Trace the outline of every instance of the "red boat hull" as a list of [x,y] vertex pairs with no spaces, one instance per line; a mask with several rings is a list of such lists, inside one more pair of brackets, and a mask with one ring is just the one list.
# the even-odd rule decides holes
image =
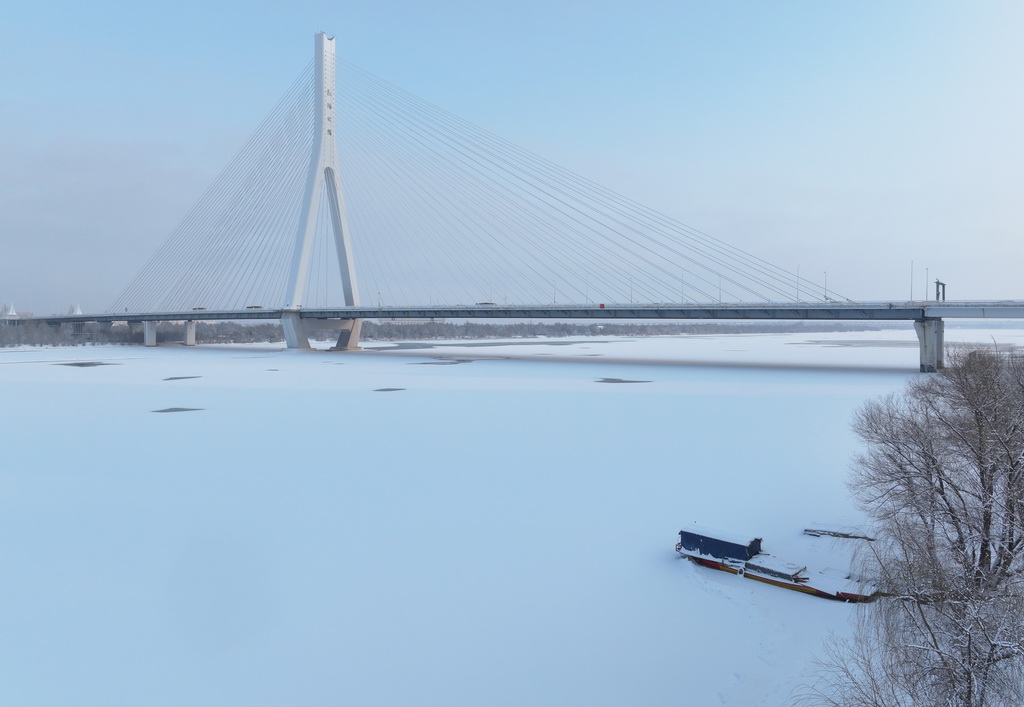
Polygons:
[[701,566],[723,571],[774,586],[828,599],[853,603],[869,601],[874,597],[870,595],[860,594],[853,592],[830,592],[815,587],[811,584],[809,579],[805,582],[791,582],[757,573],[747,568],[741,568],[718,559],[705,556],[688,554],[684,551],[679,551],[680,556],[688,559]]

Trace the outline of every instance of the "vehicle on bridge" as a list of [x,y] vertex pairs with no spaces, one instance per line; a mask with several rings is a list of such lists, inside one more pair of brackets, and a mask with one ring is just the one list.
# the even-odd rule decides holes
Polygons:
[[[748,536],[729,531],[707,528],[695,525],[679,532],[679,541],[674,548],[680,556],[701,566],[720,570],[775,586],[793,590],[819,597],[848,602],[870,601],[877,592],[870,583],[862,581],[851,572],[825,568],[810,571],[807,565],[791,563],[762,551],[762,538]],[[858,541],[871,540],[865,534],[822,528],[806,528],[803,534],[817,539],[824,535],[837,539]]]

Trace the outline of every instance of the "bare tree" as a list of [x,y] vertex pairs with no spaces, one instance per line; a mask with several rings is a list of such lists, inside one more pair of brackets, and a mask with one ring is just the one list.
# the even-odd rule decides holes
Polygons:
[[977,707],[1024,704],[1024,588],[1020,571],[1024,568],[1024,366],[1019,358],[999,351],[950,351],[950,365],[938,374],[916,379],[903,392],[868,403],[858,414],[853,426],[867,448],[855,461],[850,486],[859,504],[875,522],[878,537],[864,563],[881,590],[879,601],[864,606],[852,641],[833,644],[828,649],[823,683],[815,690],[816,701],[837,705],[951,705]]

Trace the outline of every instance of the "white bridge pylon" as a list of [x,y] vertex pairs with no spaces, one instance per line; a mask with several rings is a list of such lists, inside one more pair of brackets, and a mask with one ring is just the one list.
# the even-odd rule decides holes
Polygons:
[[[360,305],[353,260],[350,234],[339,173],[335,133],[335,108],[336,96],[335,73],[335,39],[321,32],[315,35],[314,108],[313,144],[287,289],[289,299],[285,306],[289,311],[281,320],[288,348],[310,348],[308,337],[298,313],[302,306],[321,200],[323,195],[328,205],[341,278],[345,306]],[[357,348],[362,319],[337,323],[341,328],[337,349]]]

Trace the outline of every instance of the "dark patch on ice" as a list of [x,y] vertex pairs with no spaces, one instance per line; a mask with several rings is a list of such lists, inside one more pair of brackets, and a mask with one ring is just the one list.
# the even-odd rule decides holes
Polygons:
[[174,376],[163,379],[165,381],[185,380],[192,379],[196,379],[202,376]]
[[464,359],[445,358],[432,361],[417,362],[409,365],[453,365],[472,362],[475,360],[473,359]]
[[192,411],[200,411],[204,409],[198,408],[191,408],[173,407],[164,409],[151,411],[157,413],[170,413]]
[[272,372],[276,372],[280,370],[278,369],[266,369],[266,370]]
[[403,391],[407,389],[403,388],[381,388],[379,389],[375,389],[374,392],[386,392]]
[[632,380],[617,378],[603,378],[594,381],[600,383],[648,383],[653,381],[645,380]]
[[54,365],[70,366],[77,367],[90,367],[110,365],[120,365],[98,361],[81,361],[79,362],[74,362],[58,363]]

